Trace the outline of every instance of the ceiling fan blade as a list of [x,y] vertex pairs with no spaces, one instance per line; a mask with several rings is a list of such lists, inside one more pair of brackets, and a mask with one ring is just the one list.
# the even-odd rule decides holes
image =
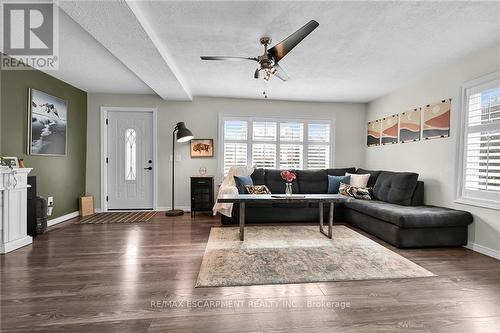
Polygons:
[[319,26],[319,23],[314,20],[311,20],[306,24],[298,30],[284,40],[272,47],[268,51],[273,57],[276,63],[280,60],[287,54],[308,35],[315,29]]
[[254,61],[258,61],[258,59],[256,58],[241,57],[223,56],[200,56],[201,60],[207,60],[226,61],[244,61],[249,60]]
[[290,79],[290,78],[286,73],[278,64],[279,63],[275,63],[273,67],[277,70],[273,73],[276,77],[277,77],[283,81],[286,81]]

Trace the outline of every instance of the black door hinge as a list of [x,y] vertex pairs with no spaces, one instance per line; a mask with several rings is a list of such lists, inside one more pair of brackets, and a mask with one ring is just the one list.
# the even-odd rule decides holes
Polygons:
[[109,197],[107,195],[106,197],[106,201],[108,202],[109,201]]
[[109,163],[108,157],[106,157],[106,163]]
[[108,125],[108,119],[106,119],[106,125]]

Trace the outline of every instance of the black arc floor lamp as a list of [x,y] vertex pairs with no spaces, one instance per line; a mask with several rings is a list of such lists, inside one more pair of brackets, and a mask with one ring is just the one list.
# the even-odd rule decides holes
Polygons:
[[184,210],[176,209],[174,207],[174,197],[175,189],[174,185],[175,177],[175,141],[180,143],[189,141],[193,139],[193,135],[191,131],[187,129],[184,122],[178,122],[172,134],[172,196],[171,198],[172,202],[171,206],[171,210],[166,211],[165,216],[179,216],[184,214]]

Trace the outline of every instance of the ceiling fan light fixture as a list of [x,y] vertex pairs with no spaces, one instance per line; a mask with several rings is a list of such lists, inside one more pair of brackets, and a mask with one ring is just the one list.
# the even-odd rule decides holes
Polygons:
[[[264,52],[262,55],[255,57],[211,56],[200,56],[201,60],[236,61],[256,61],[259,65],[259,66],[254,73],[254,78],[257,79],[261,78],[260,71],[264,71],[262,77],[266,85],[269,80],[272,74],[273,75],[283,81],[286,81],[290,79],[284,70],[280,66],[278,62],[284,57],[315,29],[320,25],[316,20],[310,20],[310,21],[279,43],[268,49],[271,39],[270,37],[264,37],[260,38],[260,43],[264,48]],[[264,90],[264,94],[267,99],[267,94]]]

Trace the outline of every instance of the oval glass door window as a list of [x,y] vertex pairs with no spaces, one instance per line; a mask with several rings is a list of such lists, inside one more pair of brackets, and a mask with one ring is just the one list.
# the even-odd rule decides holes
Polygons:
[[127,129],[125,132],[125,180],[130,181],[134,181],[136,178],[136,131],[133,129]]

